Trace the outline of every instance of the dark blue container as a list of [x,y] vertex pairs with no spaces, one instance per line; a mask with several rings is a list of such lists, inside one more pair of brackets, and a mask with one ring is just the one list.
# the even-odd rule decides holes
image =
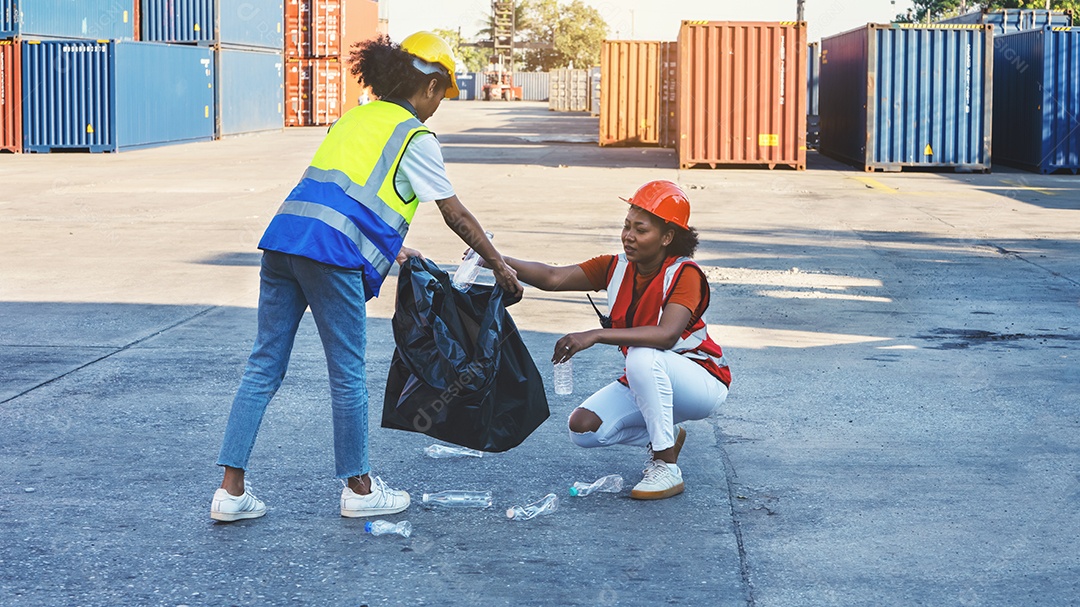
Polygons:
[[142,3],[140,15],[142,39],[150,41],[209,44],[215,43],[238,48],[282,49],[284,41],[283,27],[284,17],[284,5],[282,0],[138,0]]
[[989,24],[994,26],[994,36],[1003,35],[1049,26],[1054,27],[1069,27],[1073,25],[1073,16],[1071,11],[1054,11],[1042,9],[1003,9],[995,11],[977,11],[938,21],[939,24]]
[[62,150],[103,152],[213,139],[213,50],[205,48],[136,42],[107,42],[72,40],[31,41],[23,41],[23,145],[26,152],[48,152]]
[[134,0],[0,0],[0,38],[19,36],[34,36],[67,38],[132,40],[135,32]]
[[225,136],[264,131],[281,130],[284,126],[284,61],[281,53],[223,49],[218,53],[218,109],[217,132],[219,136]]
[[990,171],[991,161],[993,44],[991,26],[921,26],[873,24],[822,40],[819,104],[822,152],[868,170],[898,171],[906,167],[947,167],[962,171]]
[[995,138],[993,156],[994,161],[1044,173],[1066,171],[1076,174],[1080,169],[1080,46],[1080,28],[1044,28],[1007,35],[995,39],[994,98],[995,111],[994,126]]

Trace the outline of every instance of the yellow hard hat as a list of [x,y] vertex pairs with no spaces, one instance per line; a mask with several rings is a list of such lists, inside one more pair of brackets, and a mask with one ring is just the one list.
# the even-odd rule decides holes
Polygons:
[[[401,46],[403,50],[433,67],[440,66],[445,69],[451,85],[445,91],[444,98],[453,98],[458,96],[459,92],[455,77],[456,60],[450,45],[441,37],[431,32],[425,31],[420,31],[409,36],[402,41]],[[424,68],[428,66],[416,65],[417,69],[425,73],[433,73]]]

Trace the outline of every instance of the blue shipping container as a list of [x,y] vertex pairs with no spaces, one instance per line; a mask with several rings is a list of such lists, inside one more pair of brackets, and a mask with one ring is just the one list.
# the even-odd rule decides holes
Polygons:
[[873,24],[822,40],[819,104],[821,137],[820,151],[868,170],[900,171],[903,167],[951,167],[959,170],[988,172],[991,165],[993,42],[990,26],[926,26]]
[[1052,28],[1048,27],[995,38],[994,81],[994,161],[1044,173],[1066,170],[1075,174],[1080,170],[1080,39],[1080,28]]
[[282,0],[141,0],[140,16],[142,39],[150,41],[195,43],[220,43],[227,46],[247,48],[283,49],[284,39],[283,31],[284,5]]
[[1050,26],[1057,27],[1069,27],[1073,25],[1072,11],[1051,11],[1043,9],[1003,9],[995,11],[977,11],[938,21],[939,24],[989,24],[994,26],[994,36],[1002,35]]
[[134,0],[0,0],[0,38],[8,38],[16,36],[35,36],[67,38],[132,40],[135,32]]
[[218,39],[222,44],[230,45],[276,49],[283,49],[284,37],[283,31],[284,11],[284,4],[282,0],[219,0],[218,17]]
[[209,43],[214,41],[214,12],[216,4],[214,0],[141,0],[140,18],[141,38],[146,41],[196,43]]
[[283,55],[279,53],[223,49],[218,55],[217,135],[221,136],[284,129],[284,84]]
[[74,40],[31,41],[23,41],[23,145],[26,152],[47,152],[59,150],[115,151],[213,138],[213,50],[205,48],[136,42],[105,42]]

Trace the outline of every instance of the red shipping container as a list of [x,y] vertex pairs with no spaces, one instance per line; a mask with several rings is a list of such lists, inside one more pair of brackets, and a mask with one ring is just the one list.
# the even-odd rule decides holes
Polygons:
[[348,49],[343,47],[343,35],[342,0],[285,0],[285,54],[287,58],[337,57],[348,54]]
[[344,103],[343,64],[336,58],[322,59],[289,59],[286,64],[285,79],[285,126],[319,126],[331,124],[340,117]]
[[15,40],[1,40],[0,45],[0,151],[7,151],[17,153],[22,153],[22,108],[21,104],[22,90],[20,41]]
[[678,147],[680,167],[729,165],[788,166],[800,170],[806,167],[806,118],[807,32],[805,22],[724,22],[682,21],[678,42]]

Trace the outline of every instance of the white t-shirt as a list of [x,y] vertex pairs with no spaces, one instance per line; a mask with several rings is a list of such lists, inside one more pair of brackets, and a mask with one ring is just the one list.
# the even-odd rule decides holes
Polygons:
[[411,200],[414,195],[421,202],[441,200],[454,196],[455,192],[447,176],[440,146],[435,136],[425,133],[415,136],[408,145],[399,164],[399,169],[395,177],[395,183],[398,193],[406,200]]

